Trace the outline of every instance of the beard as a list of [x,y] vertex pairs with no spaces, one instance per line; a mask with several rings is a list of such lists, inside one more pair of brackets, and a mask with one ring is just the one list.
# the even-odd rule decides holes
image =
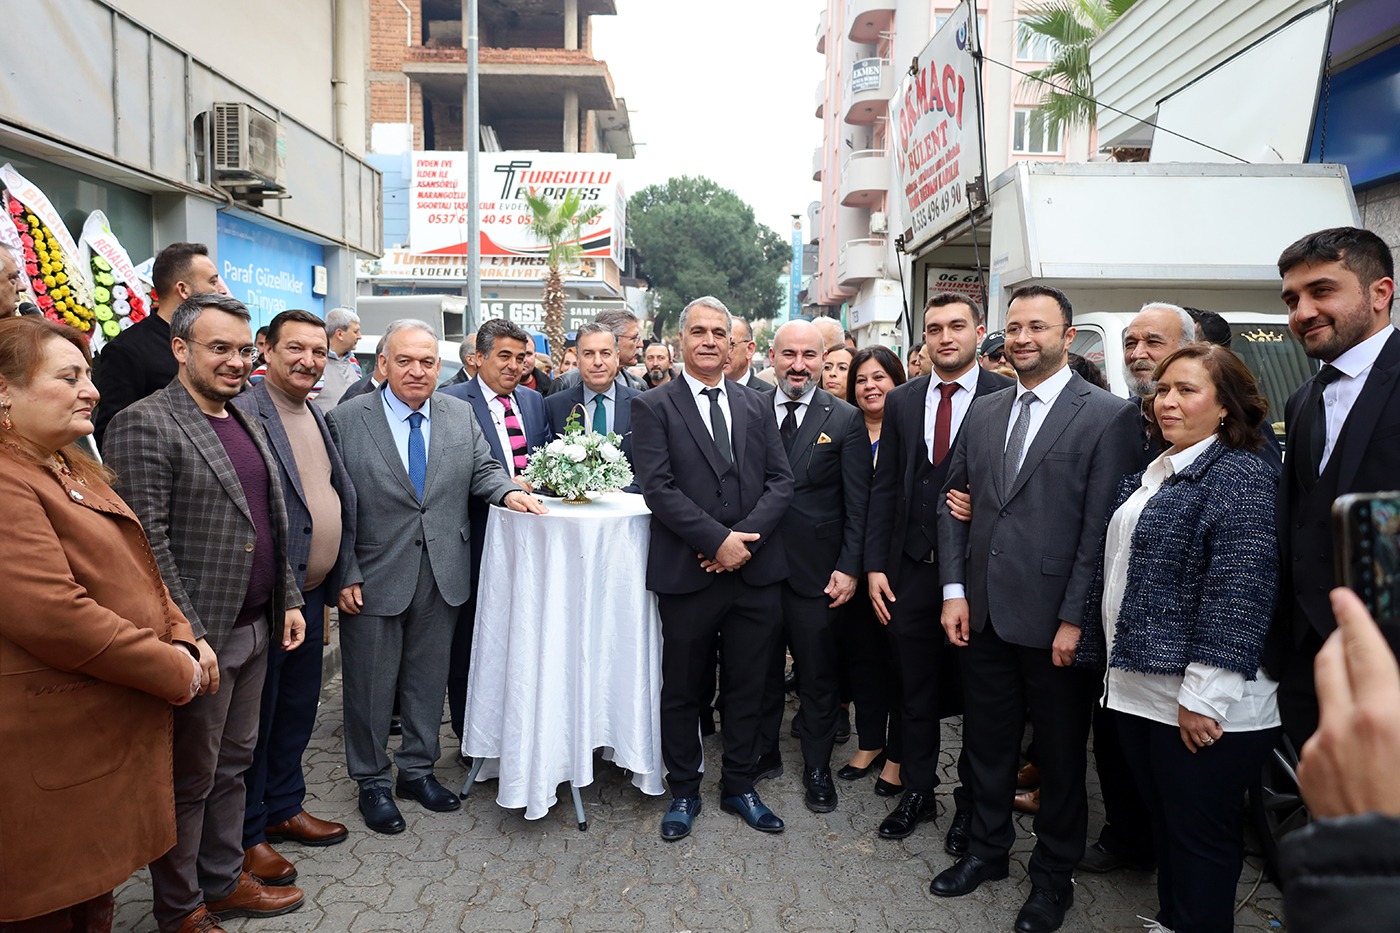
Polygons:
[[1153,385],[1152,374],[1155,370],[1156,364],[1150,361],[1139,361],[1132,363],[1125,363],[1123,367],[1123,373],[1127,382],[1135,394],[1142,398],[1146,398],[1153,394]]
[[787,373],[783,373],[779,377],[777,384],[781,392],[790,399],[794,401],[801,398],[808,390],[811,386],[812,382],[812,377],[808,373],[808,378],[799,385],[793,385],[787,377]]

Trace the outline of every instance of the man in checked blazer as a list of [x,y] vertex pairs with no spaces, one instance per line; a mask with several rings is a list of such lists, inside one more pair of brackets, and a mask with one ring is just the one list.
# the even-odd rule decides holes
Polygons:
[[270,650],[255,757],[247,775],[247,808],[244,832],[245,868],[268,884],[290,883],[297,870],[270,843],[287,841],[309,846],[328,846],[346,839],[346,826],[312,817],[304,808],[306,786],[301,762],[315,724],[321,685],[325,608],[339,593],[338,574],[348,564],[354,540],[356,502],[354,489],[319,408],[307,400],[328,360],[328,343],[322,319],[304,310],[289,310],[275,316],[267,329],[266,377],[236,398],[233,404],[263,427],[278,465],[277,473],[289,514],[289,565],[304,600],[307,631],[306,643],[294,651]]
[[1011,811],[1026,711],[1030,709],[1042,779],[1043,807],[1035,819],[1036,844],[1028,863],[1032,889],[1014,924],[1019,933],[1046,933],[1059,928],[1072,901],[1072,871],[1084,853],[1087,832],[1086,749],[1097,677],[1071,666],[1085,619],[1085,607],[1112,499],[1121,478],[1134,469],[1138,446],[1139,406],[1094,387],[1068,368],[1068,349],[1075,336],[1069,299],[1057,289],[1031,284],[1013,292],[1005,331],[1007,352],[1018,375],[1018,385],[974,399],[957,439],[944,490],[971,488],[971,522],[954,520],[945,501],[937,513],[939,568],[943,590],[942,625],[950,641],[963,656],[966,698],[964,734],[973,807],[967,854],[933,880],[931,893],[945,897],[964,896],[984,882],[1008,877],[1008,851],[1016,836]]
[[391,765],[386,748],[395,691],[399,696],[404,739],[393,760],[399,769],[395,792],[435,811],[457,810],[460,800],[438,783],[432,772],[439,754],[439,732],[453,636],[459,609],[473,592],[469,499],[478,498],[519,511],[544,513],[544,505],[517,486],[494,458],[469,404],[435,391],[440,369],[436,332],[421,320],[398,320],[386,328],[383,361],[387,379],[383,389],[344,402],[329,413],[327,422],[357,492],[356,542],[341,579],[340,608],[346,751],[349,775],[360,786],[359,807],[369,829],[382,833],[400,833],[406,825],[390,794]]
[[188,618],[207,660],[218,659],[208,694],[175,711],[174,728],[177,846],[151,866],[155,918],[162,933],[199,928],[207,911],[226,917],[277,915],[300,907],[304,894],[294,886],[267,887],[243,869],[244,776],[253,758],[270,640],[290,652],[304,641],[303,599],[287,563],[288,516],[275,461],[260,425],[228,404],[243,388],[255,354],[247,309],[234,298],[205,292],[188,298],[173,312],[170,343],[179,368],[175,382],[120,412],[109,425],[103,448],[107,464],[118,474],[116,489],[141,520],[169,593]]

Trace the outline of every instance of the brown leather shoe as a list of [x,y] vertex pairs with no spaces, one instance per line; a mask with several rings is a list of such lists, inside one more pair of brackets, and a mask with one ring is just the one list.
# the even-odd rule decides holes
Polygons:
[[348,835],[348,828],[342,824],[318,819],[303,810],[296,815],[282,823],[267,825],[265,832],[268,842],[296,842],[307,846],[318,847],[334,845],[343,841]]
[[246,850],[243,862],[243,870],[249,873],[266,885],[275,886],[289,885],[297,878],[297,871],[294,865],[280,854],[268,843],[264,842]]
[[1028,763],[1019,769],[1017,776],[1017,790],[1031,790],[1037,788],[1040,783],[1038,767],[1032,763]]
[[1041,796],[1039,788],[1035,790],[1017,793],[1013,799],[1013,809],[1017,812],[1034,815],[1039,813],[1041,805]]
[[198,909],[186,917],[175,933],[229,933],[219,923],[218,918],[211,914],[205,906],[201,905]]
[[287,913],[299,908],[304,901],[304,893],[300,888],[292,886],[268,887],[248,872],[243,871],[233,892],[223,899],[205,904],[209,910],[225,919],[244,917],[270,917]]

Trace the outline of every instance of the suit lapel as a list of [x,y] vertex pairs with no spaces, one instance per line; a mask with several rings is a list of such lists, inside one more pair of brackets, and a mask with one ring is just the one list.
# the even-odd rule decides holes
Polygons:
[[663,390],[669,390],[669,400],[688,429],[695,443],[717,476],[722,476],[726,467],[720,459],[716,446],[699,413],[695,398],[691,394],[689,385],[686,379],[680,378],[666,385]]
[[1088,394],[1087,389],[1081,378],[1075,375],[1060,393],[1037,432],[1023,460],[1015,482],[1005,499],[1009,500],[1016,494],[1045,455],[1084,405],[1083,396]]
[[208,421],[206,416],[182,384],[176,389],[172,389],[171,394],[173,419],[190,440],[201,457],[205,459],[231,499],[251,523],[252,516],[236,471],[220,439]]
[[730,413],[730,438],[732,454],[736,465],[744,462],[747,438],[747,424],[749,417],[747,398],[733,389],[735,384],[731,382],[726,387],[726,391]]
[[[384,408],[384,401],[379,393],[366,397],[371,400],[362,407],[361,414],[367,429],[387,467],[410,497],[417,500],[417,493],[409,479],[406,469],[399,454],[387,421],[388,416]],[[425,481],[425,495],[427,486]]]
[[994,485],[1002,504],[1010,499],[1009,491],[1005,488],[1003,468],[1006,443],[1006,430],[1016,398],[1016,392],[1006,393],[1006,397],[997,399],[995,404],[990,407],[991,411],[988,442],[990,449],[990,462]]
[[288,436],[268,390],[261,383],[252,390],[256,395],[258,417],[271,443],[275,455],[282,465],[286,474],[290,477],[295,491],[302,503],[306,506],[307,501]]
[[1369,445],[1371,437],[1389,398],[1395,390],[1397,374],[1400,369],[1400,333],[1392,331],[1352,408],[1339,436],[1338,450],[1334,452],[1334,456],[1340,455],[1337,490],[1342,491],[1348,490]]
[[512,465],[507,463],[496,431],[494,418],[481,389],[479,380],[473,379],[467,383],[467,398],[474,408],[478,421],[487,440],[493,456],[506,470],[508,474],[513,475]]
[[445,410],[445,406],[436,405],[432,407],[433,420],[427,455],[427,469],[424,484],[424,493],[422,501],[426,502],[433,487],[442,453],[449,440],[446,436],[454,426],[449,415]]
[[629,387],[621,386],[615,391],[614,417],[614,433],[624,437],[630,433],[630,400],[637,393]]
[[903,414],[903,427],[907,450],[906,461],[906,495],[911,491],[914,476],[921,465],[918,460],[922,457],[927,458],[928,452],[924,437],[924,411],[928,387],[931,377],[921,376],[910,383],[909,402]]
[[804,475],[816,440],[830,416],[832,409],[832,396],[819,388],[808,405],[806,414],[793,442],[793,453],[789,460],[795,475],[800,468]]

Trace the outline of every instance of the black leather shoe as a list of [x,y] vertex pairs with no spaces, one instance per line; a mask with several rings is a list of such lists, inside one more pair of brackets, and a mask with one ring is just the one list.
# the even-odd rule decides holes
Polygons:
[[1020,910],[1013,928],[1019,933],[1051,933],[1061,927],[1068,909],[1073,903],[1073,892],[1072,887],[1059,894],[1040,887],[1033,887],[1031,893]]
[[383,834],[397,834],[405,829],[405,822],[391,795],[388,786],[371,786],[362,788],[359,795],[359,809],[368,828],[375,832]]
[[1077,867],[1081,871],[1097,874],[1105,874],[1124,869],[1139,871],[1151,871],[1155,867],[1151,859],[1133,859],[1120,854],[1105,846],[1101,842],[1097,842],[1086,849],[1084,856]]
[[661,838],[666,841],[676,841],[690,835],[694,819],[701,812],[702,802],[700,796],[674,797],[660,827]]
[[848,708],[841,707],[838,711],[837,726],[834,740],[836,744],[844,744],[850,739],[852,732],[851,727],[850,712]]
[[761,800],[756,791],[722,798],[721,807],[722,811],[739,814],[750,827],[763,832],[776,833],[784,831],[784,823]]
[[942,897],[960,897],[972,892],[985,881],[993,881],[1007,878],[1009,874],[1009,860],[1006,856],[992,862],[986,862],[974,856],[968,855],[961,858],[952,866],[942,872],[934,878],[930,886],[930,893]]
[[882,752],[866,766],[858,767],[848,763],[836,772],[836,776],[844,780],[853,781],[864,778],[874,769],[883,767],[885,756]]
[[799,676],[795,665],[785,674],[784,681],[784,689],[786,693],[796,694],[799,689]]
[[755,783],[772,778],[782,777],[784,769],[780,753],[775,751],[760,756],[754,779]]
[[403,731],[402,724],[402,720],[396,716],[391,719],[389,730],[389,736],[401,736]]
[[805,789],[804,803],[809,810],[815,813],[828,813],[836,808],[838,799],[830,768],[808,769],[804,774],[803,781]]
[[959,859],[968,853],[971,817],[969,812],[960,810],[955,813],[945,839],[945,852]]
[[919,823],[926,820],[932,820],[936,814],[936,802],[933,795],[915,791],[906,791],[899,804],[879,826],[878,832],[881,837],[893,839],[902,839],[912,834]]
[[899,795],[904,792],[904,786],[901,784],[896,784],[886,781],[882,778],[877,778],[874,787],[874,794],[884,797],[891,797]]
[[461,805],[460,799],[441,785],[432,774],[410,781],[398,780],[394,793],[401,799],[414,799],[427,809],[437,812],[446,812],[458,810]]

